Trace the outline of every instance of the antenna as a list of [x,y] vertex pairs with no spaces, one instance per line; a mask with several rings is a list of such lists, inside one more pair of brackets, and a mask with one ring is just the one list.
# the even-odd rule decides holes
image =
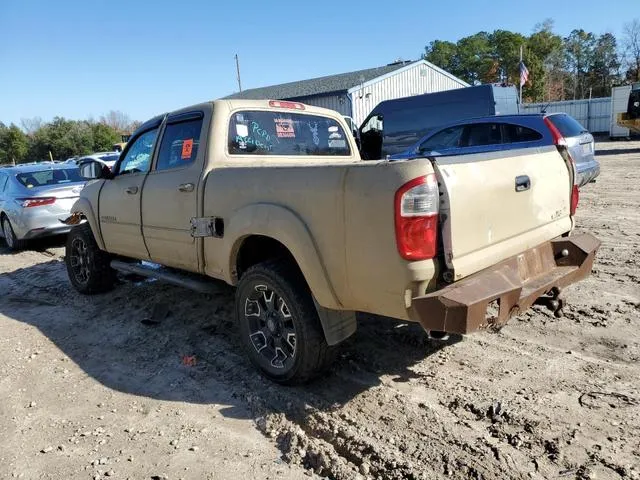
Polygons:
[[240,71],[238,55],[236,54],[235,53],[235,58],[237,74],[237,80],[240,93],[241,91],[242,93],[241,80],[240,75]]

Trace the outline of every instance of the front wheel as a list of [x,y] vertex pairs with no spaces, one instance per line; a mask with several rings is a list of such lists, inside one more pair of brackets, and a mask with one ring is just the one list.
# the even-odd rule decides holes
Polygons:
[[269,261],[251,267],[242,276],[236,292],[236,316],[245,349],[252,363],[268,378],[278,383],[287,384],[304,383],[323,371],[332,362],[334,350],[326,342],[315,306],[307,284],[298,269],[284,261]]
[[67,238],[65,260],[69,278],[75,289],[84,294],[102,293],[113,289],[116,277],[115,271],[110,267],[111,255],[99,249],[88,222],[73,227]]

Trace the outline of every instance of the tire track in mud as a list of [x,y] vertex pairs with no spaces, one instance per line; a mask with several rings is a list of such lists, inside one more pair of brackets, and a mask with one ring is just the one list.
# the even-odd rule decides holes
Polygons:
[[[357,347],[354,353],[345,353],[330,376],[311,386],[290,388],[276,386],[258,375],[242,353],[230,318],[234,292],[223,284],[217,300],[165,285],[144,282],[138,285],[126,283],[110,294],[87,297],[78,296],[66,281],[63,262],[52,261],[3,275],[9,284],[8,297],[18,299],[19,306],[31,303],[53,313],[62,307],[60,299],[65,299],[64,308],[83,313],[73,321],[74,328],[86,328],[81,322],[104,323],[103,330],[127,330],[127,345],[117,347],[132,351],[143,351],[137,356],[147,362],[152,358],[164,365],[169,355],[177,357],[185,351],[199,359],[199,367],[191,374],[200,377],[214,376],[251,407],[258,428],[279,445],[287,462],[301,464],[321,475],[339,479],[357,478],[361,473],[388,478],[436,478],[444,473],[454,478],[489,478],[501,470],[493,455],[487,461],[477,447],[459,441],[445,430],[431,428],[438,423],[424,408],[407,400],[402,392],[386,386],[369,366],[383,369],[388,359],[403,375],[409,373],[402,358],[391,358],[376,362],[373,356],[402,348],[414,359],[422,357],[430,347],[425,335],[413,325],[399,328],[395,322],[383,319],[368,319],[364,338],[352,340],[352,346],[364,343],[374,347],[373,355],[368,350]],[[156,328],[150,329],[139,323],[157,303],[168,303],[173,313]],[[38,288],[38,297],[21,297],[18,292],[28,291]],[[373,423],[391,427],[385,429],[361,427]],[[422,420],[426,426],[411,425],[406,419]],[[188,323],[176,313],[182,311],[189,311]],[[398,435],[397,424],[405,424],[406,433]],[[380,417],[381,409],[394,411]],[[160,356],[151,352],[163,351]]]

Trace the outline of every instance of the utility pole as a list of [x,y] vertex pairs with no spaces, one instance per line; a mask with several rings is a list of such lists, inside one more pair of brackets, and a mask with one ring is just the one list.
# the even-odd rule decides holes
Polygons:
[[235,53],[235,58],[237,73],[237,80],[240,93],[241,91],[242,93],[241,80],[240,75],[240,71],[238,55],[236,54]]
[[521,109],[522,105],[522,89],[523,85],[522,78],[522,72],[523,52],[523,47],[521,44],[520,49],[520,53],[519,74],[519,106]]

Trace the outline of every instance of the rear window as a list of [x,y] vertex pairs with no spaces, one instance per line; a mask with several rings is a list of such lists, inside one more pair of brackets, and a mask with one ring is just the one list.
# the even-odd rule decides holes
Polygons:
[[229,123],[228,143],[229,153],[239,155],[309,156],[347,156],[351,154],[348,140],[343,129],[337,121],[326,117],[287,112],[261,111],[241,111],[233,114]]
[[80,176],[78,168],[72,168],[68,169],[53,169],[38,171],[21,173],[16,176],[17,180],[23,185],[28,188],[40,187],[50,185],[57,185],[70,183],[83,182],[83,178]]
[[560,132],[564,137],[575,137],[587,132],[587,130],[577,121],[572,117],[565,114],[559,115],[551,115],[547,117]]

